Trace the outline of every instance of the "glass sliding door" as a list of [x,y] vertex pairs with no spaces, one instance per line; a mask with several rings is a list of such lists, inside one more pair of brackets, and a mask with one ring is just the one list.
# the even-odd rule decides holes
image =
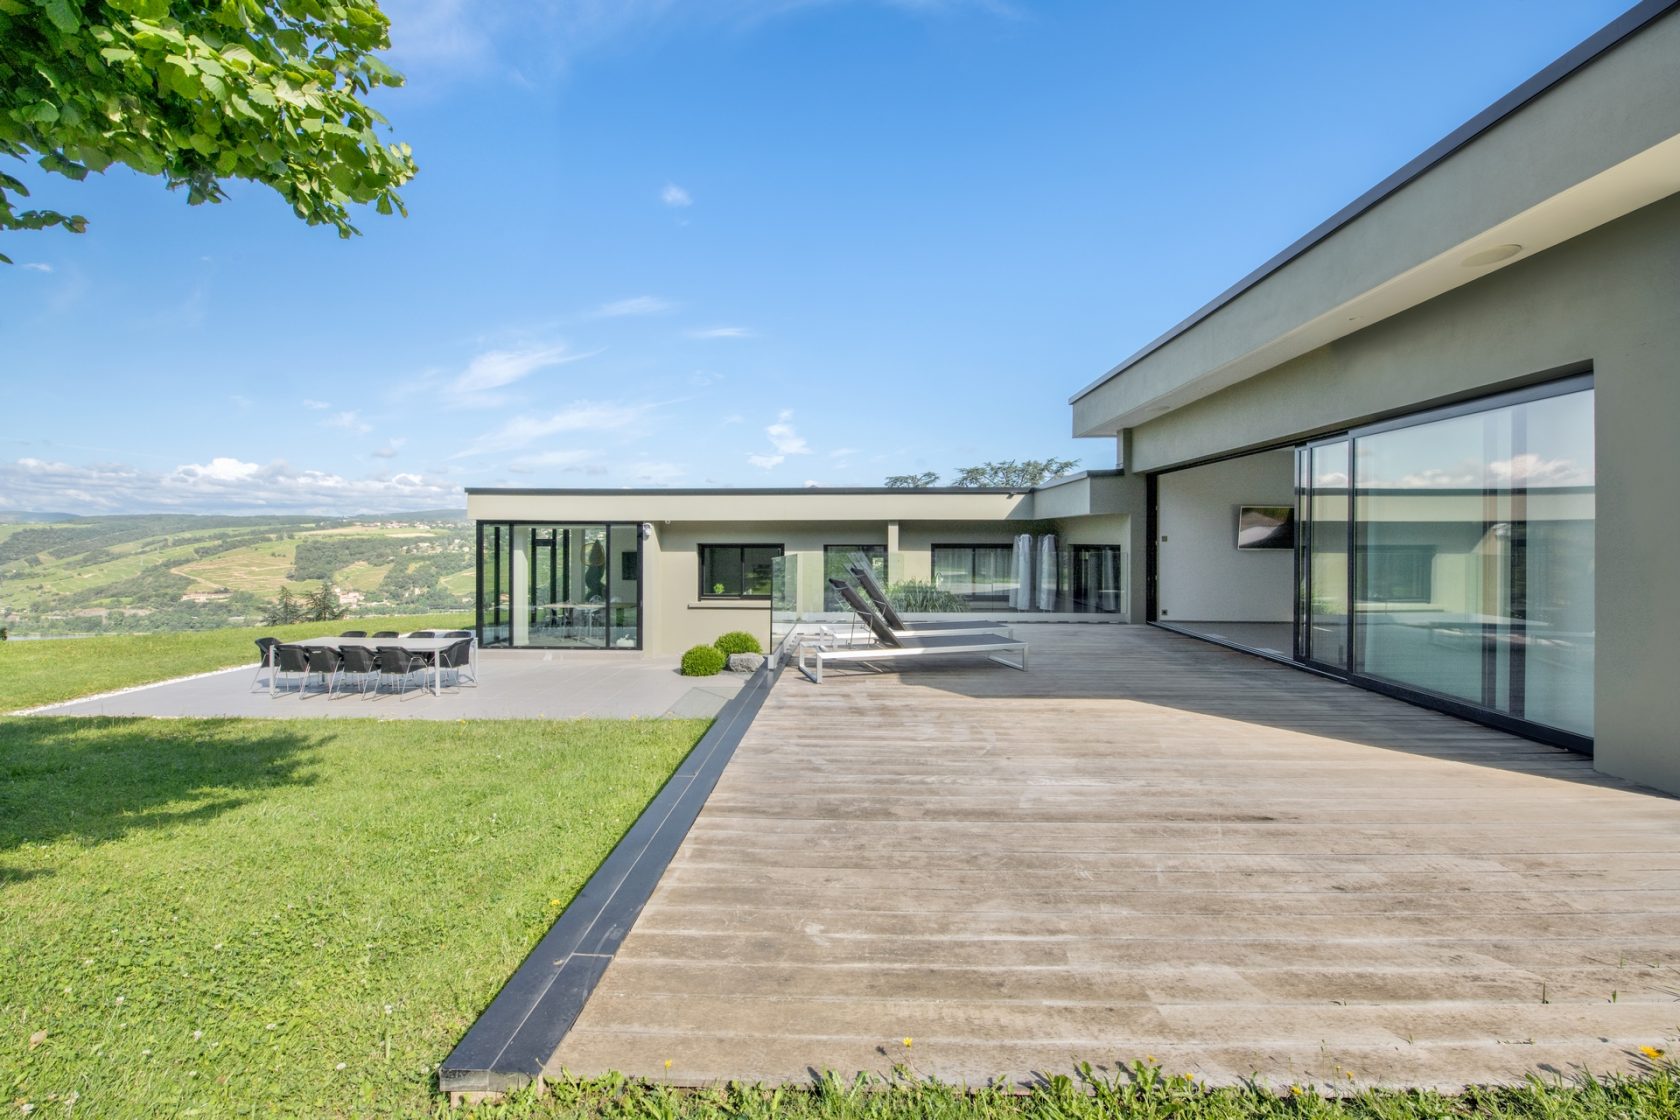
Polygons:
[[479,622],[483,644],[528,648],[639,648],[641,553],[638,525],[527,523],[479,523]]
[[1013,545],[936,545],[932,546],[932,568],[935,586],[958,596],[973,608],[988,610],[1010,610],[1019,582],[1016,570]]
[[1297,545],[1299,552],[1300,597],[1297,657],[1330,669],[1346,671],[1349,667],[1349,611],[1351,442],[1344,437],[1301,448],[1298,453]]
[[1071,586],[1069,609],[1077,612],[1118,613],[1124,609],[1125,552],[1121,547],[1102,545],[1074,545],[1071,550],[1071,578],[1064,581],[1064,586]]
[[1356,435],[1355,669],[1361,674],[1461,701],[1509,717],[1590,738],[1593,725],[1595,487],[1593,389],[1579,389]]

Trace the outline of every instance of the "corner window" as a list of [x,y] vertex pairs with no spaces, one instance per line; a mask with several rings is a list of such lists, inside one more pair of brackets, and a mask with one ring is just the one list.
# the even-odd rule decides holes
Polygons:
[[699,596],[703,599],[770,599],[773,587],[773,563],[784,551],[782,545],[718,545],[704,544],[699,546],[700,574]]

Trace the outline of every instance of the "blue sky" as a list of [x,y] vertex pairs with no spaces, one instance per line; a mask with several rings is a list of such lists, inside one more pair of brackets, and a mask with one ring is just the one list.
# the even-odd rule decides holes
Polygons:
[[1306,3],[1202,5],[950,0],[591,0],[571,3],[387,0],[397,65],[410,81],[379,101],[420,164],[405,220],[366,213],[356,240],[299,224],[271,191],[236,183],[226,204],[191,208],[156,182],[119,169],[81,184],[34,174],[35,202],[89,215],[90,232],[9,234],[0,248],[20,264],[0,270],[1,510],[365,512],[463,506],[462,486],[877,485],[888,474],[953,468],[990,459],[1060,456],[1111,466],[1112,443],[1071,439],[1066,398],[1619,13],[1626,2],[1492,0],[1384,5]]

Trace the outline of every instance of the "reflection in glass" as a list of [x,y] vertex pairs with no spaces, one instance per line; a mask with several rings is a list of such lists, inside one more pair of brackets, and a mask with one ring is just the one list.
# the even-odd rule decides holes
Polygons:
[[1018,585],[1013,545],[935,545],[932,550],[932,568],[935,586],[952,593],[971,605],[991,611],[1009,610]]
[[1071,580],[1063,579],[1063,587],[1071,587],[1070,609],[1077,612],[1118,613],[1124,609],[1125,554],[1123,548],[1112,546],[1074,545],[1071,550]]
[[1301,544],[1305,553],[1302,570],[1308,602],[1304,611],[1303,657],[1339,669],[1347,669],[1348,635],[1348,573],[1350,465],[1350,446],[1346,439],[1303,449],[1302,456],[1307,486],[1302,498],[1304,508],[1298,518],[1303,527]]
[[1595,516],[1593,392],[1589,389],[1359,437],[1356,444],[1356,671],[1456,700],[1590,737],[1595,629],[1593,587]]
[[828,581],[836,577],[850,583],[856,583],[849,569],[861,557],[866,558],[876,581],[883,588],[887,586],[886,554],[884,545],[824,545],[823,610],[827,612],[839,612],[850,610]]
[[784,552],[781,545],[701,545],[700,550],[700,597],[705,598],[771,598],[773,590],[774,560]]

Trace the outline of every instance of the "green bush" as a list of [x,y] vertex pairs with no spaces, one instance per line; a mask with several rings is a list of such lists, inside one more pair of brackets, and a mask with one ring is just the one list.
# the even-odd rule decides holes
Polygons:
[[698,645],[689,649],[682,657],[680,672],[686,676],[708,676],[720,674],[726,665],[726,655],[715,646],[709,645]]
[[886,595],[890,603],[900,612],[956,613],[968,611],[968,604],[957,595],[927,582],[908,580],[888,586]]
[[763,650],[759,641],[753,634],[743,631],[733,631],[721,635],[714,643],[715,648],[726,656],[745,653],[762,654]]

